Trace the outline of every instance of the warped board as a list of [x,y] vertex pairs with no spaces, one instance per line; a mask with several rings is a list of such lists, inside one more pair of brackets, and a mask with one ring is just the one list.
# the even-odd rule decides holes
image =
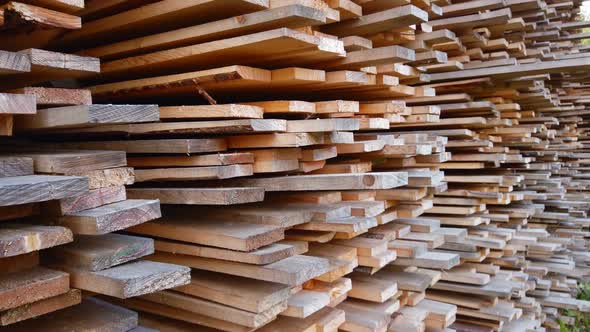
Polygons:
[[159,199],[162,204],[176,204],[199,205],[231,205],[264,201],[264,189],[260,188],[131,188],[127,190],[127,194],[130,199]]

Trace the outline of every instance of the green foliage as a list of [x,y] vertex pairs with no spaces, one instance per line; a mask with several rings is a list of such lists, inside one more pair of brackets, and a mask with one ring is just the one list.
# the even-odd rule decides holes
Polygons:
[[[559,322],[561,332],[590,332],[590,313],[583,313],[573,310],[567,309],[563,311],[563,315],[569,317],[575,317],[575,326],[569,326],[560,321]],[[579,285],[577,299],[581,300],[590,301],[590,283],[586,283]]]

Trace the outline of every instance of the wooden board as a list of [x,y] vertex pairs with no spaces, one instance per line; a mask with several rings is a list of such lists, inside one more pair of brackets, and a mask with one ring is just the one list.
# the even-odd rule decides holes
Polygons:
[[190,269],[183,266],[147,261],[138,261],[103,270],[104,271],[93,272],[80,269],[61,267],[61,269],[67,271],[70,275],[72,287],[78,288],[96,293],[103,294],[119,298],[127,298],[155,292],[184,285],[188,283],[190,279]]
[[74,242],[53,249],[48,252],[47,260],[53,264],[61,266],[65,266],[93,271],[99,271],[137,259],[154,253],[154,239],[137,237],[119,234],[106,234],[98,236],[91,236],[81,235],[77,236]]
[[92,97],[89,90],[81,89],[50,88],[44,87],[27,87],[19,89],[12,90],[9,92],[35,96],[37,105],[46,106],[52,106],[85,105],[92,105]]
[[8,257],[20,255],[64,244],[73,241],[73,235],[71,231],[65,227],[33,225],[16,223],[14,224],[2,223],[0,226],[0,257]]
[[77,330],[127,331],[137,327],[138,317],[136,312],[123,308],[95,298],[85,298],[82,302],[82,304],[42,316],[34,320],[29,320],[9,326],[11,331],[25,332],[33,330],[41,326],[45,329],[62,332]]
[[162,204],[177,204],[200,205],[228,205],[250,203],[264,201],[264,189],[260,188],[131,188],[126,191],[130,199],[159,199]]
[[225,306],[217,303],[175,292],[167,291],[162,291],[155,294],[150,294],[142,296],[141,298],[152,302],[184,310],[216,319],[251,328],[258,328],[272,321],[279,313],[285,309],[286,305],[284,302],[276,305],[264,312],[260,313],[254,313],[238,309]]
[[270,264],[259,266],[233,262],[222,261],[213,259],[199,258],[191,256],[167,254],[168,253],[157,253],[148,259],[184,265],[199,269],[246,277],[254,279],[279,283],[295,286],[300,285],[309,280],[319,276],[327,272],[331,269],[329,261],[326,259],[315,257],[299,255],[293,256]]
[[130,232],[144,235],[159,236],[163,236],[170,239],[216,247],[242,251],[250,251],[271,244],[284,238],[283,229],[278,227],[240,222],[223,221],[212,219],[208,220],[188,218],[179,219],[173,218],[163,218],[157,221],[135,226],[129,229]]
[[0,157],[0,177],[11,177],[20,176],[33,175],[34,174],[33,165],[33,161],[31,158],[19,157]]
[[351,190],[374,189],[388,189],[393,188],[407,184],[407,173],[397,172],[389,172],[385,173],[353,174],[302,175],[286,177],[266,178],[235,180],[230,183],[235,185],[261,187],[268,191],[301,191],[324,190]]
[[258,265],[267,265],[294,255],[304,254],[307,250],[307,242],[300,242],[300,245],[296,245],[280,243],[275,243],[247,252],[236,251],[227,249],[198,245],[191,243],[167,240],[155,240],[155,247],[157,251],[193,256],[239,262]]
[[0,53],[0,75],[12,74],[19,73],[29,72],[31,69],[31,63],[28,57],[24,54],[12,52],[5,51],[1,50]]
[[23,94],[0,93],[0,114],[26,114],[31,115],[37,112],[36,102],[36,98],[32,96]]
[[39,175],[0,178],[0,206],[14,205],[45,201],[64,198],[64,197],[77,196],[88,191],[88,182],[85,178],[79,177],[53,176]]
[[59,295],[65,293],[69,290],[69,278],[68,274],[60,271],[56,271],[41,267],[34,267],[34,268],[18,272],[2,275],[0,275],[0,299],[2,299],[0,307],[2,311],[15,308],[44,299]]
[[73,306],[80,304],[82,299],[80,290],[72,289],[66,293],[38,301],[8,310],[0,313],[0,326],[10,325],[18,322],[37,317]]
[[242,15],[239,20],[235,18],[229,18],[221,20],[137,38],[81,51],[80,54],[108,59],[114,59],[144,53],[226,38],[281,27],[295,28],[325,23],[327,17],[321,11],[302,5],[291,5],[253,13]]
[[33,130],[44,130],[62,128],[70,128],[90,126],[94,126],[98,124],[111,124],[126,123],[153,122],[159,120],[159,110],[157,105],[80,105],[78,106],[68,106],[38,110],[36,115],[28,117],[23,117],[17,118],[15,125],[15,129],[24,131]]
[[124,152],[118,151],[60,151],[52,152],[22,152],[14,155],[21,157],[32,158],[34,162],[35,172],[39,173],[58,174],[63,174],[72,175],[80,172],[82,176],[90,177],[87,171],[105,169],[126,166],[126,157]]
[[59,145],[65,148],[79,149],[100,150],[111,150],[124,151],[128,153],[145,153],[149,154],[170,153],[188,154],[199,153],[224,151],[228,148],[225,139],[219,138],[212,138],[210,139],[163,139],[141,140],[115,141],[96,141],[69,143],[63,143]]
[[120,230],[152,220],[161,217],[159,201],[155,200],[126,200],[123,201],[55,218],[56,222],[71,229],[74,234],[91,235],[97,235],[104,234]]

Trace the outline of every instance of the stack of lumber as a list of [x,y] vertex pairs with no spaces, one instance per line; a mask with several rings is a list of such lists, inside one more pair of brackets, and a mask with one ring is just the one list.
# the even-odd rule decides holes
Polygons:
[[[37,144],[25,144],[9,137],[14,133],[27,132],[36,128],[74,128],[90,124],[152,121],[160,119],[157,105],[93,105],[90,90],[48,87],[45,82],[74,78],[101,70],[98,59],[32,48],[17,51],[0,51],[0,123],[2,139],[0,160],[0,330],[13,331],[47,329],[127,331],[138,327],[138,316],[136,312],[88,296],[102,295],[106,297],[128,298],[189,284],[191,270],[184,266],[161,263],[140,259],[154,252],[154,239],[113,233],[161,217],[159,200],[127,199],[125,186],[134,183],[134,170],[128,166],[124,151],[88,151],[39,148]],[[59,25],[75,17],[35,6],[41,5],[58,10],[76,12],[83,8],[83,1],[44,1],[8,2],[2,5],[3,21],[2,37],[11,40],[24,29],[29,33],[46,33],[50,31],[79,28],[81,19],[77,16],[78,26]]]
[[[100,295],[72,308],[20,324],[23,331],[42,324],[84,325],[127,331],[140,325],[162,331],[412,332],[491,331],[558,331],[560,324],[575,324],[566,311],[589,312],[590,303],[576,299],[578,285],[589,276],[590,142],[589,90],[590,49],[578,43],[590,23],[574,21],[582,1],[532,0],[434,0],[200,0],[94,1],[71,14],[81,17],[84,25],[75,31],[59,25],[26,30],[15,28],[0,36],[6,60],[0,63],[0,78],[2,134],[16,133],[0,150],[12,158],[33,160],[36,173],[80,176],[88,182],[90,192],[54,197],[29,212],[74,234],[73,242],[48,250],[44,265],[69,273],[72,287]],[[103,317],[111,311],[128,318],[117,327]],[[64,322],[64,317],[92,312],[86,322]]]

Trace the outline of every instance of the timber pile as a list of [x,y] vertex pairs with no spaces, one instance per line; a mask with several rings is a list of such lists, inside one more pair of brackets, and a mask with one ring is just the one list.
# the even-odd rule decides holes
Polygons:
[[[588,275],[590,124],[588,75],[590,50],[576,42],[589,36],[579,31],[590,23],[574,21],[582,1],[500,0],[453,1],[403,0],[202,0],[92,1],[71,14],[83,17],[83,28],[69,31],[62,24],[26,30],[16,27],[0,36],[6,61],[0,61],[2,99],[3,133],[18,136],[1,147],[8,157],[30,160],[36,173],[86,177],[90,192],[55,197],[25,215],[39,214],[74,234],[74,242],[48,250],[43,264],[70,275],[72,287],[100,295],[74,307],[8,327],[25,330],[44,324],[79,324],[124,332],[140,325],[163,331],[392,331],[559,331],[559,323],[574,324],[564,309],[588,313],[590,303],[576,299],[577,287]],[[63,323],[66,317],[82,313],[88,321]],[[126,317],[117,326],[107,315]]]
[[[134,183],[133,169],[127,166],[126,153],[121,151],[52,150],[23,146],[4,136],[0,158],[0,312],[0,329],[10,331],[47,329],[126,331],[138,327],[137,313],[93,298],[83,299],[81,289],[89,294],[127,298],[185,285],[190,279],[190,269],[182,266],[139,259],[155,252],[153,239],[112,233],[161,217],[159,200],[127,199],[125,186]],[[14,133],[47,126],[62,128],[84,126],[90,123],[121,123],[159,120],[159,110],[156,105],[95,105],[88,90],[56,88],[44,86],[30,87],[47,81],[76,78],[80,75],[99,72],[99,59],[37,49],[25,49],[18,52],[0,51],[0,83],[3,87],[0,97],[1,135],[10,137]],[[58,15],[53,9],[79,11],[83,6],[83,1],[61,1],[27,1],[23,3],[9,2],[3,6],[3,35],[10,35],[26,29],[44,33],[67,27],[68,15]],[[33,5],[48,5],[42,8]]]

